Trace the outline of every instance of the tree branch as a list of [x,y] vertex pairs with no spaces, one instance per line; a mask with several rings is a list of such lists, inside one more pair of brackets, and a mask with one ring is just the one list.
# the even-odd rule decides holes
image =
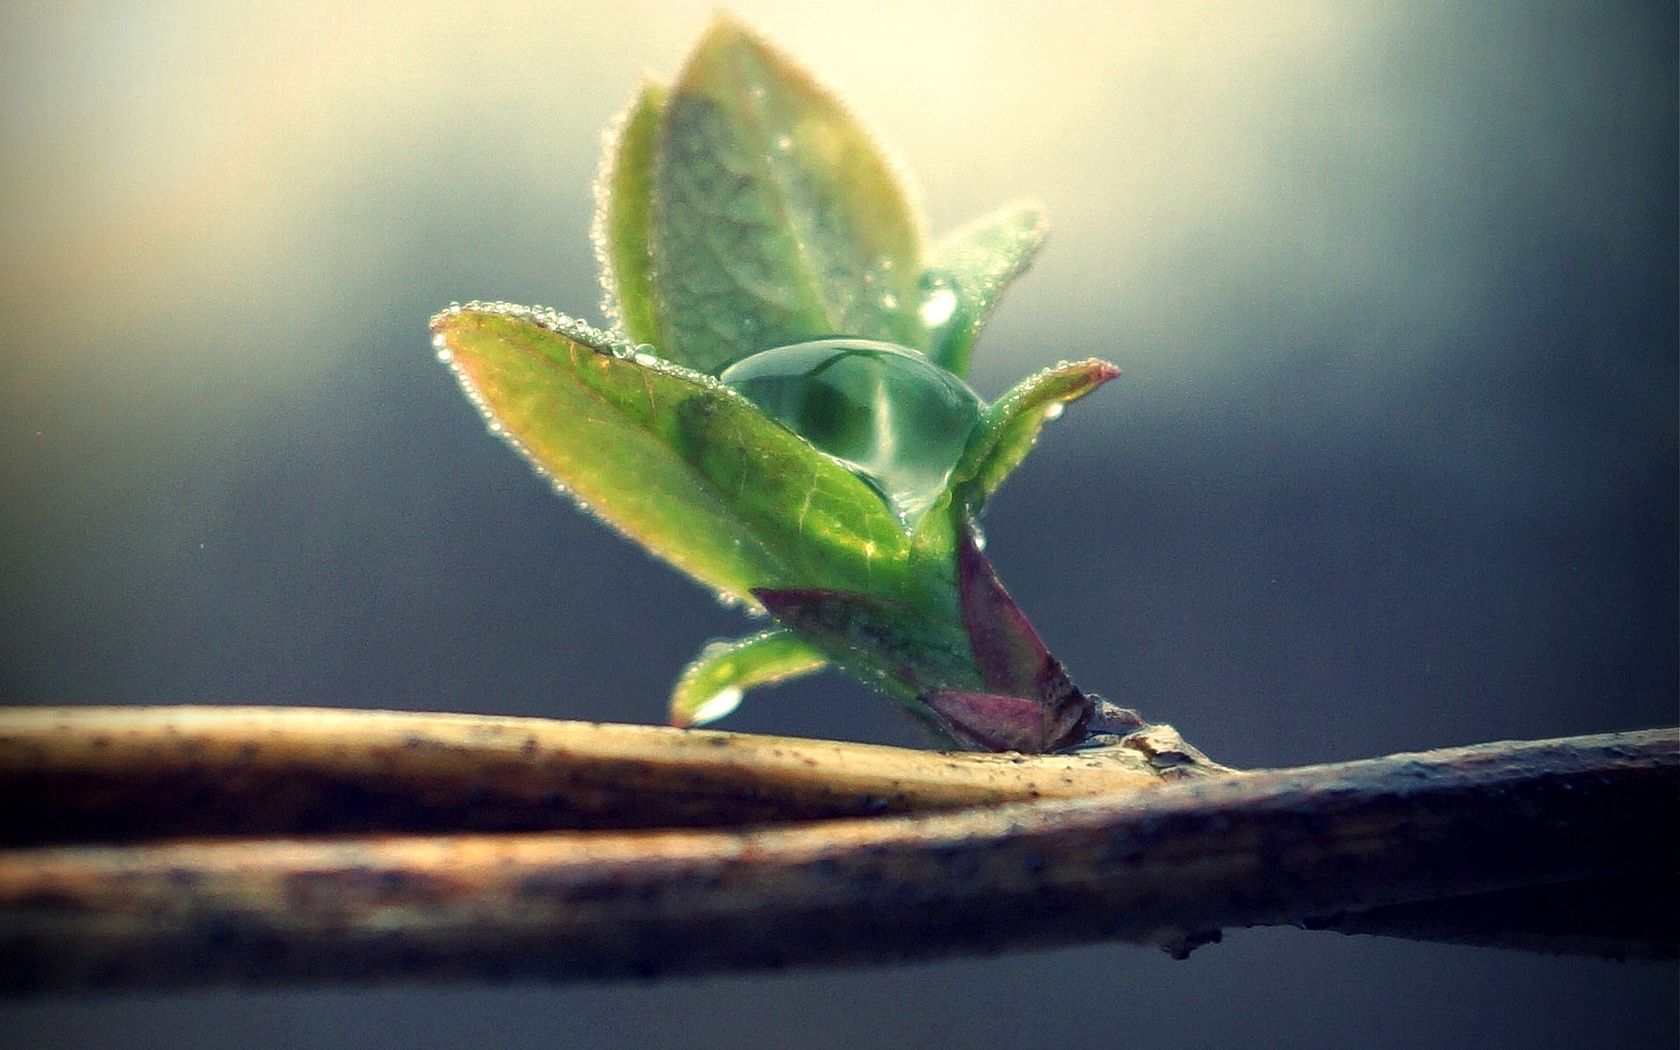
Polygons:
[[[463,717],[226,711],[202,714],[219,733],[243,718],[276,718],[326,766],[385,786],[393,747],[425,756],[446,786],[489,754],[509,761],[540,726],[528,773],[491,782],[533,791],[532,769],[567,782],[566,769],[595,769],[581,798],[598,801],[618,761],[626,791],[643,775],[675,792],[691,773],[716,797],[729,776],[702,756],[737,750],[764,760],[744,782],[777,786],[803,807],[826,783],[846,782],[850,800],[887,797],[902,807],[954,804],[967,808],[723,830],[557,831],[67,845],[0,850],[0,984],[11,989],[534,975],[569,978],[904,959],[1117,939],[1187,947],[1230,925],[1294,923],[1435,937],[1442,908],[1481,917],[1493,903],[1510,918],[1482,941],[1642,954],[1673,953],[1672,905],[1639,912],[1615,934],[1559,928],[1548,893],[1639,892],[1670,900],[1680,863],[1673,829],[1680,803],[1680,743],[1674,730],[1479,746],[1288,770],[1162,779],[1150,761],[1118,760],[1127,777],[1100,770],[1104,753],[1050,759],[947,755],[815,742]],[[9,786],[34,769],[74,769],[71,754],[115,748],[142,766],[163,720],[200,745],[157,752],[192,754],[211,771],[228,758],[192,730],[198,711],[154,712],[10,712],[0,715],[0,767]],[[1091,797],[996,803],[995,791],[1034,791],[1116,777]],[[402,744],[415,717],[455,730],[464,753]],[[140,746],[93,740],[128,716]],[[249,732],[247,765],[262,766],[265,735]],[[643,746],[632,758],[604,747],[607,741]],[[361,718],[377,733],[343,736]],[[880,793],[883,776],[905,795]],[[471,814],[472,805],[426,811]],[[70,809],[90,813],[86,793]]]
[[668,827],[734,827],[786,821],[942,810],[1044,798],[1073,798],[1155,786],[1168,779],[1229,772],[1188,747],[1166,726],[1152,726],[1125,745],[1054,757],[930,751],[839,742],[660,727],[457,714],[233,706],[37,708],[0,709],[0,764],[9,821],[0,827],[0,845],[140,841],[179,836],[378,832],[447,832]]

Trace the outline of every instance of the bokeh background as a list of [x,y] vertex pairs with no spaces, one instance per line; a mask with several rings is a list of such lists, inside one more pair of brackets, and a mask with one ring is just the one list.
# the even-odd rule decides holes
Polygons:
[[[1126,375],[1068,413],[994,504],[987,533],[1002,575],[1082,683],[1176,725],[1219,760],[1239,766],[1307,763],[1462,743],[1635,728],[1676,721],[1676,13],[1665,3],[969,2],[866,0],[823,6],[741,0],[733,9],[797,55],[879,129],[916,180],[934,232],[1021,195],[1047,203],[1053,240],[981,341],[975,383],[987,397],[1053,360],[1101,354]],[[429,351],[424,321],[450,299],[505,298],[598,315],[588,228],[599,132],[647,71],[670,76],[711,15],[709,3],[159,3],[6,3],[0,16],[0,703],[248,702],[430,709],[659,721],[670,679],[707,638],[742,633],[742,617],[561,501],[486,430]],[[1676,967],[1595,962],[1268,929],[1237,933],[1183,963],[1127,945],[891,968],[580,987],[523,985],[49,998],[0,1004],[0,1043],[19,1046],[767,1046],[1044,1045],[1675,1046]],[[836,676],[750,697],[731,728],[917,744],[887,705]]]

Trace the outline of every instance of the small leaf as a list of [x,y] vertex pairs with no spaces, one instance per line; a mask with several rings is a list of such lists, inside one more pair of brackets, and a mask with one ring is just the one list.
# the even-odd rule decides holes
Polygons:
[[966,637],[947,620],[932,616],[912,606],[870,594],[810,588],[791,589],[755,589],[753,593],[778,622],[796,632],[840,668],[920,712],[919,696],[937,688],[982,688]]
[[988,689],[995,693],[1052,702],[1071,686],[1059,662],[1052,656],[1025,615],[1004,588],[992,566],[976,544],[971,529],[963,529],[957,545],[957,573],[963,622],[979,672]]
[[977,513],[986,498],[1011,474],[1032,448],[1045,422],[1059,416],[1064,405],[1085,396],[1120,373],[1114,365],[1093,358],[1078,363],[1063,363],[1024,379],[986,410],[952,476],[952,489],[965,485],[971,511]]
[[922,695],[923,702],[949,724],[949,732],[958,740],[980,748],[1038,753],[1063,747],[1081,738],[1096,705],[1075,687],[1058,660],[1046,648],[1023,612],[1008,594],[976,542],[971,527],[964,524],[957,543],[957,571],[962,618],[976,665],[989,691],[984,693],[942,687]]
[[660,344],[669,358],[710,374],[753,352],[835,334],[877,339],[924,350],[927,336],[916,307],[922,264],[919,225],[897,176],[866,131],[828,94],[782,56],[730,19],[719,18],[698,46],[671,93],[659,137],[653,209],[653,283],[664,332]]
[[593,234],[601,269],[606,311],[636,343],[657,344],[662,337],[652,283],[651,226],[654,159],[667,87],[652,82],[644,84],[632,106],[621,118],[603,158],[601,175],[597,182],[597,212]]
[[973,749],[1002,752],[1009,751],[1034,754],[1056,749],[1069,743],[1070,729],[1051,709],[1031,700],[996,694],[941,689],[932,691],[922,698],[927,706],[947,724],[947,732],[960,743]]
[[941,594],[940,584],[954,585],[952,566],[958,535],[983,508],[987,498],[1020,463],[1033,446],[1045,421],[1059,415],[1063,405],[1086,395],[1120,372],[1108,363],[1093,359],[1045,370],[1021,382],[985,410],[949,480],[947,489],[914,526],[910,571],[926,590]]
[[674,688],[669,705],[670,723],[676,726],[697,726],[717,721],[736,709],[745,690],[784,681],[815,672],[826,666],[825,657],[789,629],[773,628],[737,640],[710,644],[684,670]]
[[602,517],[658,555],[727,596],[740,598],[756,587],[794,584],[891,590],[900,585],[909,541],[879,497],[867,484],[716,381],[665,362],[631,356],[607,334],[556,314],[513,306],[470,304],[433,317],[431,330],[467,392],[515,447]]
[[930,356],[949,371],[966,377],[975,341],[1006,287],[1027,269],[1042,244],[1047,227],[1042,207],[1035,203],[1012,204],[963,227],[942,239],[931,249],[922,283],[921,308],[923,320],[930,327]]

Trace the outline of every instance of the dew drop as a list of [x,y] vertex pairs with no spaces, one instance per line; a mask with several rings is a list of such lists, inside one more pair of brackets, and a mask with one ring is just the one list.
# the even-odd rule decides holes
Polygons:
[[888,292],[881,297],[881,304],[883,308],[889,311],[896,310],[900,304],[898,298],[895,294]]
[[701,725],[719,720],[734,711],[741,702],[743,695],[741,688],[732,686],[724,688],[696,706],[689,716],[691,725]]
[[1043,409],[1043,418],[1047,421],[1053,421],[1059,419],[1063,414],[1065,410],[1065,405],[1061,402],[1052,402]]
[[904,523],[915,520],[939,497],[980,416],[981,400],[966,383],[913,350],[879,341],[837,338],[780,347],[749,356],[723,370],[720,380],[762,408],[766,413],[845,466],[876,490]]
[[783,152],[787,152],[791,150],[793,145],[793,141],[790,135],[784,133],[777,136],[775,140],[775,146],[778,151]]
[[957,299],[954,291],[949,288],[940,288],[931,292],[923,301],[920,311],[922,321],[928,328],[936,328],[949,321],[957,306]]
[[736,646],[734,642],[719,639],[710,641],[702,647],[697,657],[697,662],[703,662],[717,659],[729,652]]
[[923,275],[920,282],[921,303],[919,307],[919,314],[924,324],[937,335],[957,320],[961,303],[956,282],[952,276],[944,271],[932,270]]

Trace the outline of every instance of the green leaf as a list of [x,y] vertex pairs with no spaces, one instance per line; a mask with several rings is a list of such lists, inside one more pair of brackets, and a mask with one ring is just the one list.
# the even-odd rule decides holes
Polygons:
[[1045,422],[1059,415],[1063,405],[1086,395],[1120,373],[1113,365],[1094,359],[1071,364],[1064,363],[1023,380],[985,410],[952,474],[946,490],[915,525],[909,571],[925,593],[936,599],[956,594],[953,559],[961,529],[983,510],[987,498],[1016,469],[1034,445]]
[[1044,424],[1060,415],[1064,405],[1085,396],[1120,373],[1114,365],[1094,358],[1074,363],[1061,363],[1021,381],[985,411],[952,475],[951,488],[965,493],[969,509],[977,513],[986,498],[1012,473],[1033,447]]
[[756,406],[709,378],[613,344],[612,336],[551,312],[504,305],[468,304],[432,318],[433,337],[469,395],[516,448],[601,517],[671,563],[730,598],[743,598],[754,587],[800,585],[899,591],[903,587],[909,540],[879,496],[863,481],[763,414]]
[[897,176],[867,132],[824,89],[737,23],[720,17],[699,44],[668,99],[658,140],[652,226],[653,284],[664,337],[659,343],[668,358],[709,374],[753,352],[833,335],[873,338],[925,350],[926,332],[917,307],[922,263],[919,225]]
[[794,633],[784,628],[773,628],[730,642],[716,642],[706,646],[681,674],[673,690],[669,707],[671,725],[696,726],[714,722],[726,716],[738,706],[744,691],[813,673],[824,668],[827,658]]
[[919,698],[926,692],[937,688],[983,689],[983,681],[973,659],[971,645],[960,624],[945,616],[936,616],[911,605],[871,594],[814,588],[759,589],[753,594],[782,625],[792,629],[838,667],[917,711],[926,711]]
[[597,186],[597,210],[594,232],[605,296],[605,309],[632,341],[655,345],[663,339],[652,282],[651,227],[654,159],[663,107],[669,92],[662,84],[645,83],[634,102],[621,119],[605,153]]
[[980,332],[1007,286],[1028,268],[1043,241],[1047,227],[1042,207],[1035,203],[1018,203],[1004,208],[967,225],[940,240],[929,253],[921,298],[923,319],[930,327],[930,356],[948,370],[965,377],[969,371],[972,348]]

